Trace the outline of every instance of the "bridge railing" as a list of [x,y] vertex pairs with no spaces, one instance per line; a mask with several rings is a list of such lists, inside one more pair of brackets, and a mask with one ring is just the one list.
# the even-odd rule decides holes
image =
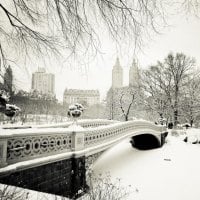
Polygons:
[[86,133],[85,133],[84,137],[85,145],[86,148],[89,147],[99,144],[101,144],[103,141],[114,140],[114,139],[124,135],[128,132],[131,132],[131,130],[137,131],[138,130],[153,130],[159,133],[163,132],[163,127],[161,126],[157,126],[154,124],[150,122],[141,120],[142,121],[131,121],[115,124],[105,127],[103,127],[100,129],[95,128],[92,130]]
[[[4,125],[0,127],[3,129],[20,129],[37,128],[66,128],[70,126],[74,122],[70,121],[65,122],[53,124],[35,125],[14,125],[16,124],[10,125]],[[91,127],[95,127],[107,125],[112,124],[119,122],[119,121],[114,120],[98,119],[83,119],[78,121],[78,125],[79,125],[85,128]]]
[[72,144],[72,131],[67,131],[63,129],[59,129],[38,129],[16,130],[8,130],[4,131],[3,136],[1,133],[0,140],[0,149],[2,153],[0,157],[4,159],[4,164],[10,164],[39,157],[42,157],[46,155],[50,155],[62,152],[71,152]]
[[110,140],[120,137],[133,130],[151,129],[159,133],[163,131],[161,127],[155,125],[149,122],[143,121],[129,121],[127,122],[117,123],[113,123],[106,126],[99,127],[80,130],[72,130],[65,128],[47,128],[43,129],[39,128],[25,129],[6,129],[1,131],[0,138],[0,165],[1,167],[18,162],[30,160],[36,158],[45,157],[65,153],[65,158],[70,157],[75,154],[82,152],[87,149]]

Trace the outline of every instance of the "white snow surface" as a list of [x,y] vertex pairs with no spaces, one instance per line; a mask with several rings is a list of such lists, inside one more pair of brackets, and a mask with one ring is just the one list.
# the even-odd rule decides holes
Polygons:
[[82,131],[86,129],[82,127],[79,125],[73,124],[69,126],[67,130],[70,131]]
[[[132,148],[128,139],[115,146],[102,154],[92,167],[95,174],[96,174],[109,172],[113,181],[119,178],[122,180],[123,186],[131,185],[135,191],[130,193],[129,197],[123,199],[134,200],[196,200],[200,199],[200,191],[199,187],[200,183],[200,145],[196,144],[186,143],[182,141],[182,137],[169,136],[167,138],[167,143],[161,148],[143,151]],[[196,134],[200,133],[200,129],[193,130],[189,128],[187,135]]]

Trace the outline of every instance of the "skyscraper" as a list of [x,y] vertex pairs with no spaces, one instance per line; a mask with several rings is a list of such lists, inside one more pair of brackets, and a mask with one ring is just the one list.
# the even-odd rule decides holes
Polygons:
[[119,88],[123,87],[123,70],[120,64],[119,59],[118,57],[117,57],[115,65],[113,66],[112,73],[112,88]]
[[138,64],[134,58],[133,61],[129,71],[129,86],[136,87],[140,86],[139,85],[140,78],[139,75]]
[[32,90],[35,90],[42,94],[49,94],[54,95],[55,91],[54,92],[55,88],[55,75],[50,73],[46,73],[45,69],[43,68],[38,68],[38,71],[32,74]]

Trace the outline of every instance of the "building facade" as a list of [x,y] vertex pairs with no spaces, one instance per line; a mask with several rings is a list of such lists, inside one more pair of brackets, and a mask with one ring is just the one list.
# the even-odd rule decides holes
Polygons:
[[80,103],[84,105],[90,106],[92,105],[99,104],[100,102],[100,95],[98,90],[88,90],[70,89],[66,89],[64,92],[63,99],[63,103],[65,104],[69,104]]
[[38,71],[32,74],[32,90],[35,90],[40,93],[43,94],[55,95],[55,75],[50,73],[46,73],[46,72],[44,68],[38,68]]
[[119,88],[123,87],[123,70],[120,64],[119,59],[118,57],[117,57],[115,65],[113,66],[112,73],[112,88]]
[[117,57],[115,65],[113,66],[112,75],[112,86],[107,93],[106,102],[106,108],[107,118],[110,119],[118,120],[123,121],[125,120],[125,115],[128,111],[129,119],[130,119],[134,117],[139,118],[144,115],[144,113],[140,111],[145,109],[142,108],[141,100],[143,97],[142,91],[140,89],[140,74],[136,60],[134,59],[132,64],[129,70],[129,85],[127,86],[123,86],[123,70],[121,66],[120,65],[119,59]]
[[138,64],[134,58],[131,66],[129,70],[129,86],[132,87],[139,87],[140,83],[140,76],[138,66]]

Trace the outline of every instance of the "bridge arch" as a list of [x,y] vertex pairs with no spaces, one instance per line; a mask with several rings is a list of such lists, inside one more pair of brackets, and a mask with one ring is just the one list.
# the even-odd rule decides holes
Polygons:
[[160,143],[159,139],[154,135],[149,133],[143,133],[145,134],[135,135],[137,136],[132,136],[130,142],[132,146],[132,147],[136,148],[140,150],[147,150],[157,148],[161,146]]

